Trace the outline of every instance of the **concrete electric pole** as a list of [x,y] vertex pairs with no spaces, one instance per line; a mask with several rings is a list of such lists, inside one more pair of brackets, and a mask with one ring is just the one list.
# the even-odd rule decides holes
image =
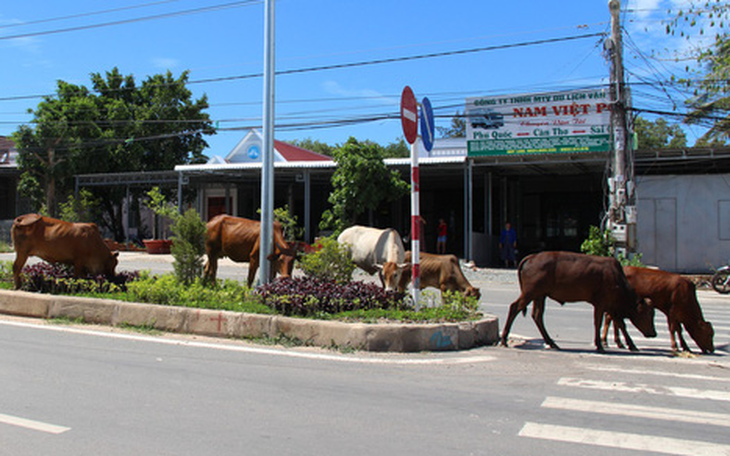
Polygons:
[[635,189],[633,159],[629,132],[628,109],[630,104],[625,85],[624,76],[622,35],[620,19],[621,4],[620,0],[610,0],[608,4],[611,15],[612,34],[606,42],[606,46],[611,63],[610,82],[611,108],[611,122],[613,138],[613,152],[609,182],[609,203],[607,228],[611,231],[616,241],[617,252],[628,256],[636,250],[636,220]]

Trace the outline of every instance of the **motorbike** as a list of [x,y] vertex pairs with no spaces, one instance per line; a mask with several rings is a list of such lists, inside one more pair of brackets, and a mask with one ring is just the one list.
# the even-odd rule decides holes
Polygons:
[[730,294],[730,265],[726,265],[717,269],[715,273],[711,279],[711,285],[713,289],[719,293],[724,294]]

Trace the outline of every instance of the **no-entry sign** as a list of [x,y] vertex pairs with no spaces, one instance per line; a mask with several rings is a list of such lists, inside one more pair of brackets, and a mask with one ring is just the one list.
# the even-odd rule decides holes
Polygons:
[[406,140],[409,144],[413,144],[416,140],[418,136],[418,107],[417,102],[412,90],[409,86],[405,86],[402,93],[401,100],[401,120],[404,133]]

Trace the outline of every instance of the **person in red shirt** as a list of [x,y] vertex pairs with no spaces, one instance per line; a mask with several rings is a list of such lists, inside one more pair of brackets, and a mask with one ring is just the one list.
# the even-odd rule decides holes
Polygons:
[[444,219],[440,217],[439,222],[437,229],[437,254],[445,254],[446,252],[447,233],[448,229],[447,225]]

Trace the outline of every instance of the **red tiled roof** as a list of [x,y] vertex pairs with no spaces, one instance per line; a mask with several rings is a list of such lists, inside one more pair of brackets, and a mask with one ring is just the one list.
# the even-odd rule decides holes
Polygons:
[[331,157],[301,148],[279,140],[274,140],[274,148],[281,154],[286,161],[327,161],[331,160]]
[[2,136],[0,136],[0,150],[5,151],[16,148],[14,142],[10,139],[6,137]]

